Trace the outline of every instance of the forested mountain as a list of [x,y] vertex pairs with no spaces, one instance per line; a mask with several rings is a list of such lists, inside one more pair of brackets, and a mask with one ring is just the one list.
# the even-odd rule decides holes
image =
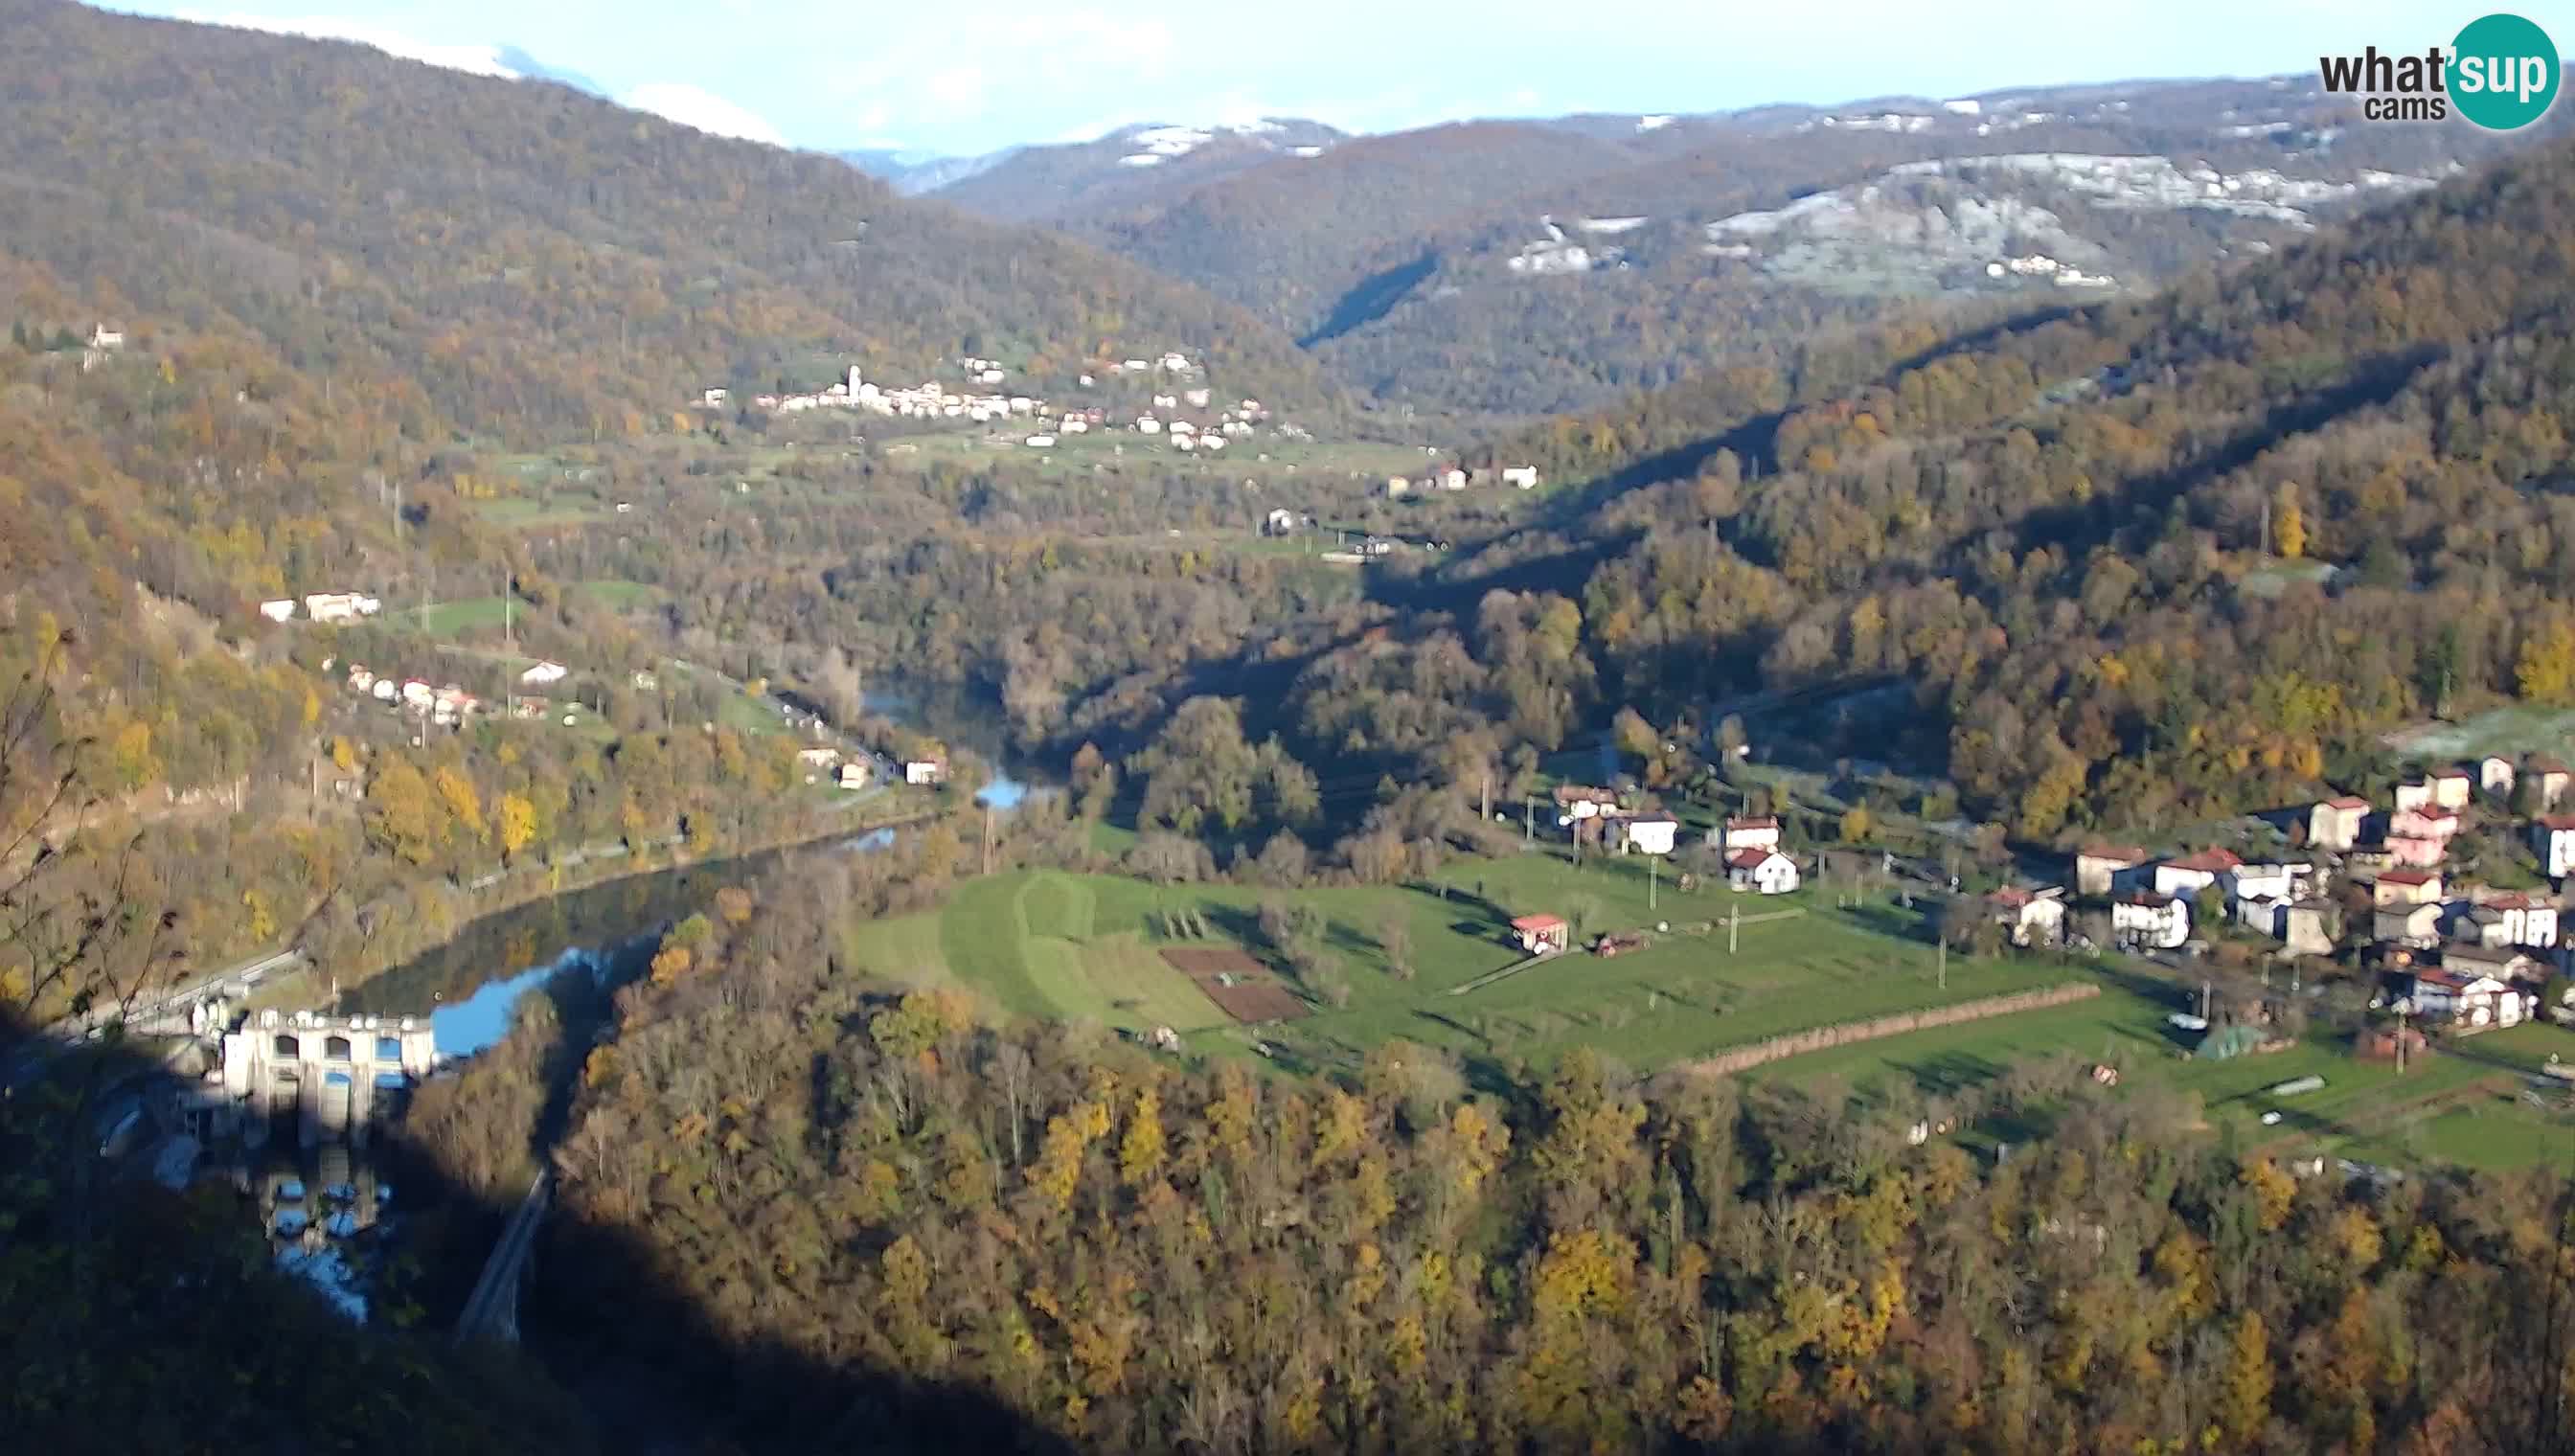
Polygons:
[[835,159],[713,138],[570,90],[460,75],[357,47],[125,17],[60,0],[6,0],[0,18],[12,41],[0,59],[0,117],[14,144],[0,187],[0,246],[73,279],[112,281],[102,310],[171,319],[221,310],[262,333],[302,371],[409,376],[468,432],[526,437],[634,429],[714,383],[766,382],[821,361],[917,378],[961,352],[1010,357],[1042,382],[1102,355],[1183,348],[1245,393],[1294,402],[1322,393],[1309,362],[1242,312],[1061,239],[995,227],[940,206],[909,203]]
[[[1778,349],[1821,331],[1889,317],[1940,317],[2147,293],[2199,266],[2238,263],[2528,140],[2454,126],[2374,126],[2303,78],[2029,89],[1944,100],[1893,97],[1829,108],[1772,107],[1717,117],[1588,117],[1460,125],[1354,140],[1314,159],[1280,159],[1213,179],[1157,169],[1044,214],[1079,235],[1239,302],[1306,341],[1345,380],[1394,400],[1468,410],[1525,414],[1579,408],[1720,364],[1776,361]],[[975,206],[1000,172],[941,194]]]
[[1550,531],[1527,532],[1444,569],[1454,582],[1583,574],[1584,634],[1608,693],[1674,710],[1737,687],[1807,685],[1893,674],[1916,685],[1909,721],[1977,807],[2038,838],[2073,826],[2165,823],[2310,794],[2367,755],[2375,734],[2401,720],[2498,699],[2575,702],[2575,584],[2567,560],[2568,278],[2575,264],[2561,220],[2575,213],[2575,152],[2561,144],[2384,210],[2227,277],[2201,275],[2153,301],[2107,303],[1943,344],[1923,332],[1873,335],[1865,347],[1810,351],[1786,370],[1737,370],[1536,433],[1502,452],[1606,483]]

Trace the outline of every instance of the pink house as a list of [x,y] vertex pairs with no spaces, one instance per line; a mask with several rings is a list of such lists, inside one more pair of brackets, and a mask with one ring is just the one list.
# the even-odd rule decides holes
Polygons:
[[2435,839],[2445,841],[2461,829],[2461,819],[2454,808],[2433,804],[2398,809],[2391,815],[2387,833],[2391,841],[2399,837]]
[[2385,851],[2395,864],[2416,868],[2426,868],[2437,865],[2442,861],[2446,851],[2446,840],[2442,838],[2401,836],[2391,832],[2384,842]]

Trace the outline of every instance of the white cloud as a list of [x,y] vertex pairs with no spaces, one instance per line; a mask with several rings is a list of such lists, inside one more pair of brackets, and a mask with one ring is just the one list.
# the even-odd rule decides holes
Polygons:
[[368,22],[341,17],[282,18],[235,13],[215,16],[183,12],[176,18],[203,23],[316,39],[348,41],[370,46],[398,57],[473,74],[506,79],[520,79],[519,74],[502,64],[495,45],[451,45],[426,42]]
[[714,135],[754,141],[781,147],[790,145],[781,133],[760,115],[702,88],[687,83],[659,82],[636,87],[619,98],[620,103]]

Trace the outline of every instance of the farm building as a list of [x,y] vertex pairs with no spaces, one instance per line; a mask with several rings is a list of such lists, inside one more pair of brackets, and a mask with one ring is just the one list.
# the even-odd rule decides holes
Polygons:
[[1510,923],[1515,939],[1524,951],[1533,955],[1562,953],[1569,947],[1569,924],[1562,917],[1551,914],[1531,914],[1515,918]]

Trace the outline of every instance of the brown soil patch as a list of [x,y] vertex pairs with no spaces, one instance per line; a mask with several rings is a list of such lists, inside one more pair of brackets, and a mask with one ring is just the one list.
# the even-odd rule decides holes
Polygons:
[[1281,978],[1240,948],[1196,947],[1159,947],[1160,956],[1183,973],[1224,1012],[1238,1021],[1249,1024],[1296,1018],[1309,1014],[1310,1008],[1290,990]]
[[1185,974],[1194,977],[1226,973],[1238,976],[1265,977],[1273,974],[1259,960],[1236,947],[1167,946],[1159,949],[1161,957]]

